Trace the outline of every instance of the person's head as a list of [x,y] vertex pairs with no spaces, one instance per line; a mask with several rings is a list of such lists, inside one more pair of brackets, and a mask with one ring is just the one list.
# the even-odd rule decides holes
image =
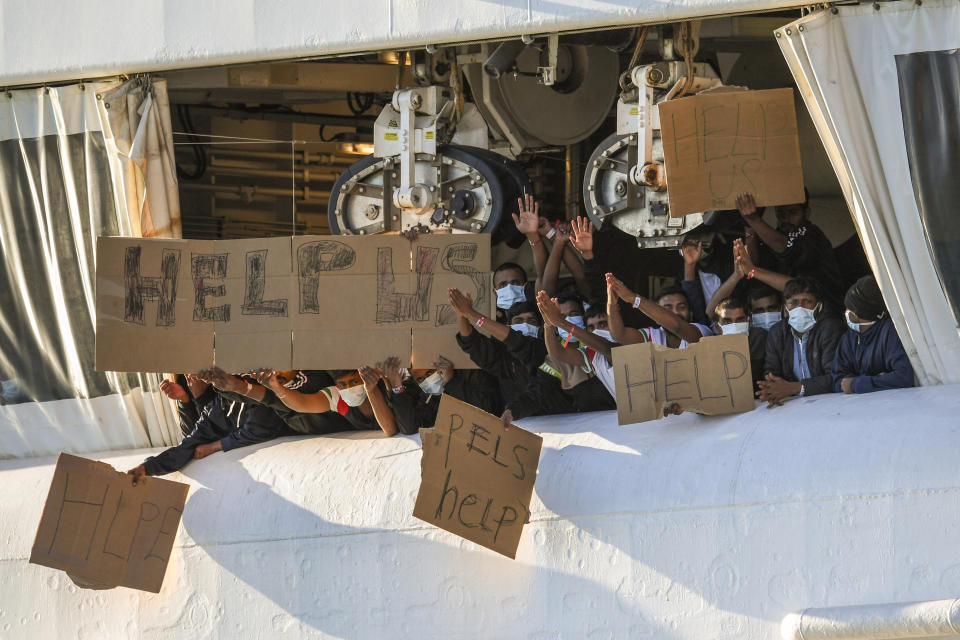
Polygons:
[[584,317],[584,311],[582,299],[578,296],[560,296],[557,301],[559,310],[563,316],[567,318],[574,317]]
[[411,376],[421,389],[425,393],[429,395],[442,395],[445,383],[443,376],[437,369],[423,369],[417,368],[410,371]]
[[527,275],[525,270],[518,264],[511,262],[506,262],[497,267],[493,274],[493,282],[495,290],[499,290],[509,285],[522,286],[526,284],[527,280]]
[[410,370],[410,374],[414,381],[419,384],[421,383],[430,376],[438,370],[434,369],[426,369],[414,368]]
[[717,307],[717,324],[724,335],[740,333],[747,333],[749,330],[749,316],[747,306],[742,300],[732,297],[728,297],[719,303]]
[[334,370],[329,372],[336,385],[341,390],[359,385],[363,386],[363,381],[357,369],[352,369],[350,370]]
[[667,287],[659,292],[654,299],[657,304],[673,312],[688,322],[691,320],[692,314],[687,296],[681,288],[677,287]]
[[885,315],[886,311],[884,301],[874,276],[868,275],[857,280],[849,289],[844,298],[844,304],[846,308],[846,318],[848,326],[855,331],[860,332],[867,330]]
[[766,285],[755,287],[748,295],[747,302],[749,313],[748,315],[754,316],[765,313],[775,313],[779,314],[782,308],[781,294],[776,290]]
[[784,309],[787,314],[788,324],[798,333],[803,334],[810,330],[817,322],[817,315],[822,307],[822,293],[818,282],[812,278],[798,277],[787,282],[784,288]]
[[584,313],[584,318],[587,330],[593,332],[600,330],[606,331],[609,329],[607,313],[601,306],[592,306]]
[[507,313],[508,321],[510,325],[527,324],[536,327],[541,327],[543,323],[538,310],[534,304],[528,301],[522,301],[511,306]]
[[804,224],[809,218],[809,194],[806,188],[804,188],[804,202],[777,206],[775,210],[778,223],[778,229],[786,233],[794,231]]

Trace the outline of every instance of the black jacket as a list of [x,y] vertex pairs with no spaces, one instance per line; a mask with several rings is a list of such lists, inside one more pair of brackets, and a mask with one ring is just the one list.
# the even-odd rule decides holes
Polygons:
[[799,381],[794,374],[794,349],[798,341],[788,323],[782,320],[769,329],[767,338],[764,369],[765,373],[770,373],[792,382],[802,382],[806,396],[833,392],[833,387],[831,373],[838,342],[846,328],[845,323],[836,317],[821,317],[810,331],[806,347],[806,359],[812,377]]
[[[388,393],[388,403],[393,411],[399,432],[408,435],[417,434],[420,428],[431,428],[435,426],[440,396],[431,396],[424,393],[413,379],[409,379],[404,382],[404,391],[400,394]],[[503,411],[503,404],[496,379],[481,370],[455,370],[452,380],[444,386],[444,393],[499,417]]]
[[456,338],[459,346],[481,370],[498,380],[501,396],[508,403],[518,397],[530,382],[546,354],[546,347],[542,340],[529,337],[512,330],[505,343],[474,330],[465,338],[458,331]]

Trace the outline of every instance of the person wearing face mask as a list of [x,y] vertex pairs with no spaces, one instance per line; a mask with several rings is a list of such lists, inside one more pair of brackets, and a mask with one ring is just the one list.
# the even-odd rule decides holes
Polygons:
[[886,309],[882,296],[874,276],[868,275],[857,280],[846,293],[844,303],[846,308],[845,319],[849,328],[840,339],[833,365],[833,391],[847,393],[866,393],[880,390],[912,387],[915,383],[914,371]]
[[570,412],[572,408],[569,401],[562,392],[559,372],[546,361],[546,347],[539,335],[542,320],[531,302],[525,301],[514,304],[508,311],[509,325],[501,323],[478,312],[473,306],[471,298],[456,289],[449,289],[448,294],[450,304],[458,316],[458,344],[477,366],[498,380],[505,405],[515,408],[513,415],[518,419],[525,416]]
[[285,406],[299,413],[323,413],[334,412],[342,416],[354,430],[372,430],[381,429],[387,437],[398,433],[395,417],[387,402],[379,372],[367,365],[356,370],[342,370],[329,372],[335,383],[314,393],[302,393],[297,390],[285,388],[278,378],[276,370],[261,369],[253,373],[258,383],[271,391]]
[[741,300],[731,297],[721,301],[717,308],[718,316],[716,323],[722,335],[748,334],[751,368],[756,391],[758,382],[763,378],[763,371],[767,333],[765,329],[751,326],[746,306]]
[[525,270],[518,264],[511,262],[506,262],[497,267],[493,274],[493,281],[497,302],[498,314],[506,314],[513,305],[532,300],[534,292],[535,284],[527,282],[527,275]]
[[786,317],[771,328],[768,333],[764,365],[765,377],[759,383],[758,398],[770,407],[782,404],[785,399],[794,396],[806,396],[832,392],[833,385],[831,375],[832,367],[839,339],[845,329],[843,322],[838,318],[824,314],[820,287],[816,281],[808,278],[795,278],[787,283],[784,289],[784,309]]
[[606,276],[609,291],[613,292],[619,300],[626,302],[647,316],[660,326],[640,330],[621,325],[613,322],[613,316],[609,316],[612,337],[620,344],[631,344],[648,341],[672,348],[684,348],[699,341],[701,337],[713,335],[712,330],[707,326],[690,321],[692,314],[686,294],[680,288],[668,288],[660,291],[654,299],[646,298],[635,293],[629,289],[610,272]]
[[779,292],[768,286],[762,285],[752,289],[747,298],[751,327],[756,327],[768,331],[771,327],[782,319],[782,300]]
[[434,426],[441,395],[446,394],[497,416],[504,410],[496,380],[481,370],[456,370],[449,359],[440,356],[433,369],[402,369],[399,357],[388,358],[380,367],[389,388],[388,398],[395,415],[399,432],[408,435],[418,434],[420,428],[430,428]]

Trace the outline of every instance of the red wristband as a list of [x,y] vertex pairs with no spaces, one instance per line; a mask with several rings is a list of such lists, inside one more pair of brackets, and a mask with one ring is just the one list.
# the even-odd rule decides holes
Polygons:
[[478,328],[482,327],[486,319],[485,316],[480,316],[475,323]]
[[528,240],[528,241],[531,246],[535,246],[541,243],[540,237],[535,240]]
[[751,279],[755,277],[755,275],[757,268],[753,267],[747,275],[746,277],[747,279]]

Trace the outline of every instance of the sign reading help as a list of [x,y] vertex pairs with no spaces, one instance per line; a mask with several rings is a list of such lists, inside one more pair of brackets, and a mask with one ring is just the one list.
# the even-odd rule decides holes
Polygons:
[[710,415],[746,412],[755,409],[748,337],[745,333],[736,335],[707,337],[684,349],[674,349],[651,343],[636,344],[614,348],[612,352],[619,424],[623,425],[663,418],[663,408],[676,402],[686,411]]
[[542,438],[516,426],[505,427],[501,419],[444,394],[439,405],[435,428],[420,430],[423,447],[422,478],[413,516],[514,559],[521,534],[529,515],[529,508],[542,446]]
[[712,210],[736,209],[735,198],[742,193],[753,193],[758,207],[804,202],[803,180],[793,90],[786,88],[758,91],[729,91],[707,92],[696,96],[663,102],[658,105],[664,154],[671,217]]
[[31,553],[29,562],[66,571],[76,582],[102,588],[122,586],[156,593],[160,591],[188,492],[188,485],[158,478],[143,478],[133,487],[131,475],[116,471],[108,464],[66,454],[60,454]]

